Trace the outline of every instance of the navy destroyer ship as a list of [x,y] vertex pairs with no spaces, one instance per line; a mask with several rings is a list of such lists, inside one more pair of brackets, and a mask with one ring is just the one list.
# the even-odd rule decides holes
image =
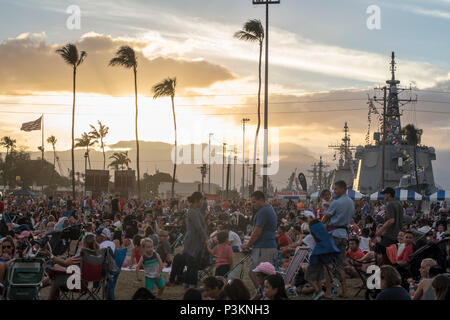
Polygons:
[[[377,88],[383,92],[383,97],[380,101],[377,97],[369,98],[369,107],[377,114],[374,102],[380,103],[383,107],[383,112],[380,116],[381,126],[381,132],[374,132],[372,144],[366,139],[366,146],[357,146],[355,154],[357,169],[353,185],[353,189],[367,195],[386,187],[401,188],[415,191],[424,195],[429,195],[437,191],[434,179],[432,161],[436,159],[435,149],[431,146],[417,145],[414,157],[414,146],[409,144],[402,126],[400,105],[415,101],[411,99],[400,99],[401,92],[409,89],[399,88],[400,81],[395,78],[396,65],[394,52],[392,52],[390,67],[391,79],[386,81],[386,85],[382,88]],[[422,135],[422,131],[418,129],[418,135]]]

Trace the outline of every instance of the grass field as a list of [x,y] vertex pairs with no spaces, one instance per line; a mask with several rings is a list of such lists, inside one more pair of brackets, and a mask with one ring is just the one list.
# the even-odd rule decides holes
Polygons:
[[[120,274],[118,280],[115,291],[116,299],[119,300],[130,300],[136,290],[141,287],[145,286],[144,280],[138,282],[136,279],[136,275],[135,271],[127,271],[123,270]],[[166,287],[162,298],[165,300],[182,300],[184,293],[184,288],[181,286],[177,286],[173,287]],[[357,291],[356,286],[362,282],[358,279],[347,279],[348,293],[348,297],[346,300],[352,299],[356,292]],[[252,296],[254,293],[253,285],[247,274],[248,267],[246,268],[244,274],[243,280],[249,289]],[[295,300],[311,300],[311,296],[301,295],[303,296],[290,296],[290,299]],[[234,263],[237,263],[244,257],[241,253],[235,254]],[[46,299],[48,294],[48,288],[44,288],[41,293],[43,299]],[[360,300],[364,299],[364,290],[354,299],[356,300]],[[162,273],[167,284],[169,273]],[[335,295],[332,300],[344,300]],[[157,293],[155,288],[153,293]],[[202,286],[200,282],[198,286]],[[142,280],[144,277],[142,273]]]

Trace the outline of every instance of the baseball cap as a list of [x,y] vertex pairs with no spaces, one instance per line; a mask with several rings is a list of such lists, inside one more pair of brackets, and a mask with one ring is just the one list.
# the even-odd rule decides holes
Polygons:
[[390,187],[386,187],[381,193],[382,194],[391,194],[393,198],[394,196],[395,198],[395,191],[394,189]]
[[276,273],[275,267],[270,263],[268,262],[262,262],[252,271],[254,272],[258,272],[263,273],[269,275],[275,275]]

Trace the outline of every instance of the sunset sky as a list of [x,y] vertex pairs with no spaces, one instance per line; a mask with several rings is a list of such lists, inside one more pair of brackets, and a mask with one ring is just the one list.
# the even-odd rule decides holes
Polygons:
[[[139,130],[140,140],[173,143],[173,124],[169,99],[152,100],[151,87],[163,78],[176,76],[178,80],[176,106],[179,144],[208,143],[208,133],[214,132],[214,144],[241,142],[242,136],[241,118],[250,117],[247,133],[248,142],[253,140],[256,126],[256,109],[258,45],[233,39],[233,35],[249,19],[265,19],[264,6],[253,6],[251,0],[130,0],[124,1],[0,0],[0,135],[15,137],[19,146],[26,146],[28,151],[37,151],[41,139],[39,131],[26,133],[20,130],[21,123],[34,120],[45,113],[45,136],[55,135],[58,139],[57,150],[70,149],[72,71],[54,51],[70,41],[89,54],[78,70],[78,95],[75,134],[77,138],[99,120],[111,128],[106,144],[134,139],[134,107],[133,76],[130,70],[108,67],[108,62],[121,45],[131,45],[138,53]],[[280,142],[296,145],[291,155],[306,153],[317,159],[321,155],[332,165],[333,152],[327,146],[339,142],[345,120],[350,125],[352,144],[363,145],[367,127],[367,94],[374,96],[373,88],[384,84],[389,77],[389,63],[391,51],[395,51],[398,58],[397,75],[402,85],[415,88],[405,98],[417,96],[419,102],[404,107],[403,125],[413,123],[424,130],[423,143],[436,148],[435,177],[441,186],[450,188],[450,142],[448,138],[450,126],[450,0],[316,0],[281,0],[281,4],[271,6],[270,21],[270,125],[279,129]],[[366,8],[375,4],[381,8],[381,30],[368,30]],[[68,30],[66,8],[77,4],[81,10],[81,30]],[[373,122],[371,131],[379,125]]]

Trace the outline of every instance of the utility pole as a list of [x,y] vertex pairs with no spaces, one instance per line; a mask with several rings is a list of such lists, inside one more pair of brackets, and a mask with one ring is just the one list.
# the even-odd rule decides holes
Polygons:
[[230,176],[231,160],[229,156],[228,158],[227,168],[226,181],[226,200],[229,200],[229,194],[230,180]]
[[268,69],[269,62],[268,58],[269,50],[268,51],[269,43],[269,4],[278,4],[281,2],[278,0],[253,0],[253,5],[257,5],[266,4],[266,18],[265,41],[265,88],[264,111],[264,144],[263,167],[263,190],[264,194],[267,194],[267,172],[268,142],[268,82]]
[[224,190],[224,186],[225,182],[224,178],[225,170],[225,162],[226,162],[225,160],[226,146],[227,145],[224,141],[223,145],[223,149],[222,151],[223,155],[222,168],[222,191]]
[[209,154],[208,171],[208,193],[211,194],[211,147],[211,136],[215,135],[213,133],[209,133],[209,142],[208,146],[209,150]]
[[242,163],[242,196],[244,199],[245,195],[245,123],[251,120],[247,118],[243,118],[242,120],[243,128],[243,147],[242,154],[243,158]]
[[234,170],[233,185],[234,183],[233,188],[235,191],[236,189],[236,173],[237,157],[237,150],[235,145],[234,148],[234,167],[233,172]]

